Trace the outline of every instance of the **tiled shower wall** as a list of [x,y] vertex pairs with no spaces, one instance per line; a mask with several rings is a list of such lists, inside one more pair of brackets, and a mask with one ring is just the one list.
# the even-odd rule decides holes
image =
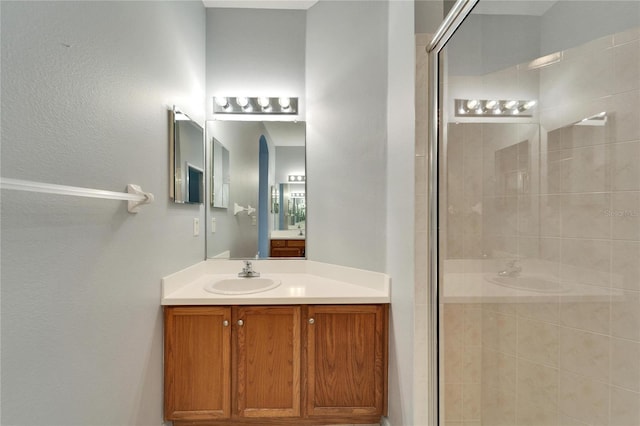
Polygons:
[[[561,52],[561,61],[540,69],[528,70],[525,65],[500,72],[503,85],[531,93],[531,81],[539,86],[539,115],[532,123],[452,123],[448,125],[447,248],[448,259],[480,259],[491,267],[481,272],[496,273],[507,259],[520,258],[524,273],[542,273],[547,279],[568,286],[582,285],[600,292],[601,296],[568,296],[558,293],[539,298],[540,302],[485,303],[480,299],[470,303],[446,303],[443,307],[443,353],[444,415],[447,426],[476,425],[640,426],[640,33],[638,29],[604,38]],[[574,125],[581,120],[605,111],[607,118],[605,126]],[[451,79],[451,93],[473,82]],[[481,98],[495,97],[495,93],[485,93]],[[484,84],[494,76],[482,76]]]

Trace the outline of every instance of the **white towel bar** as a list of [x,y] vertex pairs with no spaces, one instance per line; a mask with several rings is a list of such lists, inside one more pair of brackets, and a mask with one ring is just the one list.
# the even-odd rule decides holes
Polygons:
[[45,193],[74,196],[128,201],[128,211],[131,213],[137,213],[141,205],[153,203],[154,199],[153,194],[142,191],[138,185],[127,184],[127,193],[109,191],[78,187],[28,181],[24,180],[0,177],[0,189],[14,190]]

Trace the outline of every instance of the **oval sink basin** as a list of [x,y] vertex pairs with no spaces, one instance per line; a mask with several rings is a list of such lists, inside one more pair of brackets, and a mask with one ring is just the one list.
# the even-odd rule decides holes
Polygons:
[[560,293],[569,291],[569,287],[556,281],[552,281],[544,277],[532,275],[521,275],[523,276],[513,277],[489,276],[485,277],[487,281],[503,286],[521,290],[525,290],[546,293]]
[[280,280],[277,280],[269,278],[231,278],[223,279],[207,284],[203,289],[209,292],[219,294],[233,295],[248,294],[262,292],[278,287],[281,283]]

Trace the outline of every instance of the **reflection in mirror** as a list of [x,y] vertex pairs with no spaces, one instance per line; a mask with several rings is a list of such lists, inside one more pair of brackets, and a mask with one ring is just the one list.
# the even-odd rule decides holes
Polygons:
[[[306,227],[305,194],[305,184],[301,183],[280,183],[278,193],[278,205],[285,207],[279,210],[279,214],[274,217],[274,225],[273,229],[276,231],[287,231],[296,230],[295,235],[302,236]],[[287,234],[295,234],[290,232]]]
[[169,113],[170,132],[169,130],[170,150],[170,196],[176,203],[193,203],[198,204],[204,202],[204,161],[203,128],[175,107]]
[[219,141],[214,138],[213,141],[211,161],[212,167],[211,180],[210,187],[212,188],[211,201],[211,206],[218,208],[229,208],[229,197],[230,175],[229,167],[230,163],[229,158],[229,152]]
[[[305,162],[305,122],[220,121],[220,120],[206,122],[207,178],[212,187],[208,194],[207,223],[209,227],[206,237],[207,258],[304,257],[306,245],[306,186],[304,181],[306,173]],[[289,175],[299,176],[304,180],[299,183],[289,183]],[[219,208],[226,203],[227,207],[237,204],[245,209]],[[221,194],[217,200],[216,194]]]

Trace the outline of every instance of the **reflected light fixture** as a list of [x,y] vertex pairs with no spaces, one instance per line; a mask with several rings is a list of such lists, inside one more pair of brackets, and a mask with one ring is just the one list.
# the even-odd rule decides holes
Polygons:
[[306,180],[306,179],[305,175],[288,175],[288,182],[305,182]]
[[514,107],[518,105],[517,101],[513,100],[509,100],[504,103],[504,107],[507,109],[514,109]]
[[479,105],[479,101],[475,99],[471,99],[473,100],[467,100],[466,105],[467,109],[470,110],[476,109]]
[[455,99],[455,115],[459,117],[532,117],[532,111],[537,104],[536,100],[519,100],[509,99],[505,100],[491,99],[486,100],[478,99]]
[[251,114],[290,115],[296,115],[298,112],[298,98],[294,97],[260,97],[228,96],[215,96],[213,104],[214,110],[214,114]]

